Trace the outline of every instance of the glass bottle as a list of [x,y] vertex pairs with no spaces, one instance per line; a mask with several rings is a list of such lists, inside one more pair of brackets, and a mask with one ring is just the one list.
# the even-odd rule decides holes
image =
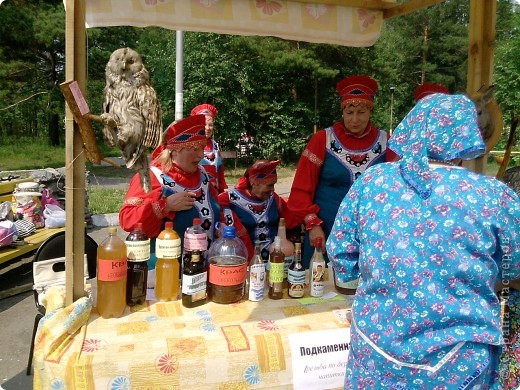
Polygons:
[[339,293],[347,295],[355,295],[358,285],[359,279],[357,279],[350,281],[346,282],[342,282],[337,278],[336,273],[333,267],[332,268],[334,279],[334,284],[335,288]]
[[237,302],[243,298],[245,291],[245,283],[247,275],[247,259],[248,257],[246,245],[236,236],[236,231],[234,226],[226,226],[223,231],[223,235],[213,242],[210,247],[208,255],[209,259],[208,292],[208,297],[212,302],[227,304]]
[[147,236],[142,227],[142,223],[137,223],[131,232],[127,236],[125,241],[127,253],[127,272],[126,295],[126,303],[130,306],[144,303],[146,299],[148,272],[148,266],[147,262],[150,257],[150,240]]
[[126,245],[117,235],[117,229],[114,225],[108,228],[108,237],[104,239],[97,249],[97,309],[102,318],[119,317],[123,314],[126,307],[126,286],[127,268]]
[[295,248],[294,257],[288,271],[288,293],[289,297],[294,298],[300,298],[304,296],[305,284],[306,273],[305,268],[301,262],[301,243],[295,243]]
[[180,276],[181,241],[179,236],[173,228],[173,222],[167,221],[163,230],[161,231],[156,240],[156,255],[158,259],[156,266],[156,273],[155,296],[157,301],[169,301],[178,299],[179,292]]
[[256,244],[254,251],[254,256],[251,263],[249,267],[249,282],[248,299],[251,301],[260,301],[264,299],[264,293],[266,272],[265,265],[261,255],[261,248],[260,244]]
[[187,228],[184,237],[184,246],[183,267],[181,288],[182,294],[182,302],[183,306],[190,308],[199,306],[207,302],[207,270],[205,264],[205,253],[207,249],[207,234],[201,226],[201,222],[200,218],[194,218],[192,226]]
[[318,237],[315,241],[315,248],[313,256],[310,263],[310,273],[311,277],[310,284],[310,295],[313,297],[319,297],[323,296],[324,292],[324,284],[325,280],[326,264],[324,259],[322,250],[323,242],[322,238]]
[[191,252],[190,260],[184,263],[182,281],[182,303],[184,307],[191,308],[196,307],[206,303],[207,301],[207,272],[201,251],[195,250]]
[[269,261],[270,263],[269,284],[269,298],[274,299],[281,299],[283,296],[284,267],[284,254],[281,249],[281,240],[279,236],[276,236],[274,242],[274,250],[270,253],[270,257]]
[[[278,231],[277,235],[280,237],[281,245],[281,250],[284,254],[285,257],[284,262],[284,281],[287,281],[288,271],[289,267],[293,261],[294,255],[294,245],[291,241],[287,239],[286,227],[284,218],[280,218],[278,226]],[[274,240],[271,245],[270,252],[274,251]]]

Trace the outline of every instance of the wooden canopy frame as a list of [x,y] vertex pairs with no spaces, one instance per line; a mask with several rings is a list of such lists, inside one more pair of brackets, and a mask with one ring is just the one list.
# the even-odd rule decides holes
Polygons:
[[[73,112],[67,107],[66,116],[66,212],[73,217],[66,220],[66,304],[70,304],[84,295],[83,276],[84,241],[85,191],[85,155],[80,130],[73,117]],[[496,0],[470,0],[470,17],[468,29],[469,41],[468,50],[467,93],[473,95],[482,87],[486,88],[492,84],[493,59],[495,50]],[[85,90],[86,82],[86,61],[85,0],[66,0],[66,80],[76,80],[80,89]],[[384,19],[397,17],[446,1],[444,0],[408,0],[400,3],[390,0],[293,0],[302,3],[337,5],[381,11]],[[472,170],[483,172],[485,165],[484,158],[473,161]]]

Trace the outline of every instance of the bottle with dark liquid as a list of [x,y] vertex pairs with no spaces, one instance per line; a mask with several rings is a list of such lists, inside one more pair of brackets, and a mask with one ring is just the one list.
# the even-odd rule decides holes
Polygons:
[[205,264],[204,254],[207,248],[207,235],[203,228],[200,226],[201,222],[200,218],[193,218],[193,225],[186,230],[184,237],[184,246],[183,271],[181,287],[182,291],[182,302],[183,306],[190,308],[199,306],[207,302],[207,270]]
[[349,295],[355,295],[358,285],[359,278],[348,282],[341,282],[337,277],[334,268],[332,268],[334,279],[334,284],[336,291],[337,291],[342,294]]
[[180,279],[180,268],[181,246],[181,241],[179,236],[173,228],[173,222],[167,221],[164,228],[160,233],[156,240],[156,255],[158,259],[156,266],[156,273],[155,296],[157,301],[170,301],[178,299]]
[[289,297],[294,298],[302,298],[304,295],[306,272],[301,260],[301,243],[297,242],[295,245],[294,257],[288,271],[288,293]]
[[236,235],[236,231],[234,226],[226,226],[223,232],[223,236],[214,241],[210,246],[209,253],[208,298],[212,301],[218,303],[226,304],[238,302],[243,298],[245,291],[245,284],[247,273],[247,263],[248,255],[246,246]]
[[148,272],[148,267],[147,262],[150,257],[150,240],[144,232],[142,228],[142,223],[137,223],[133,229],[128,235],[125,241],[127,253],[127,273],[126,296],[126,301],[129,306],[133,306],[139,304],[143,304],[146,299]]
[[207,273],[204,260],[201,251],[193,251],[190,256],[190,260],[184,263],[182,281],[182,303],[184,307],[191,308],[196,307],[206,303],[207,301]]
[[274,250],[270,253],[270,257],[269,261],[270,265],[269,280],[269,291],[268,295],[270,299],[281,299],[283,296],[284,268],[284,262],[285,256],[281,249],[281,240],[279,236],[276,236],[274,242]]
[[113,226],[108,228],[109,236],[98,246],[97,253],[97,309],[102,318],[119,317],[123,314],[126,307],[126,287],[127,267],[126,248],[125,244],[117,235],[117,228]]

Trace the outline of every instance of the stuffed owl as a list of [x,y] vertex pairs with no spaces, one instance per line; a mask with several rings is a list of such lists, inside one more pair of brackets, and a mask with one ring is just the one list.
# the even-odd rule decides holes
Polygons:
[[161,141],[162,127],[161,109],[156,92],[150,82],[149,74],[139,54],[131,48],[119,48],[112,53],[105,69],[106,83],[104,90],[103,107],[103,134],[106,144],[120,149],[127,168],[137,171],[140,176],[141,186],[145,192],[151,192],[151,184],[147,151],[147,147],[156,148]]

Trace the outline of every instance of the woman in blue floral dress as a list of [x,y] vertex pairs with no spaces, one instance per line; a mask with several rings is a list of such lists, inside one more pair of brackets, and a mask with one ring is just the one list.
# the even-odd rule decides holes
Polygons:
[[341,204],[326,247],[337,275],[346,282],[361,277],[354,301],[350,348],[345,381],[345,389],[476,389],[499,388],[497,369],[499,347],[504,341],[501,331],[500,304],[493,285],[507,272],[510,279],[520,277],[520,202],[513,190],[497,180],[478,174],[459,166],[460,159],[472,159],[484,153],[485,147],[477,126],[477,116],[474,104],[464,95],[433,94],[421,99],[399,125],[389,143],[389,148],[402,157],[398,162],[380,164],[370,168],[357,180]]

